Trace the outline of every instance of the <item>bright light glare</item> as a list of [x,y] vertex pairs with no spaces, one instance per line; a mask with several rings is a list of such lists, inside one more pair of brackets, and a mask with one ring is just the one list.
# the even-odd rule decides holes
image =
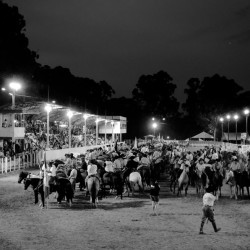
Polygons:
[[53,100],[52,103],[55,104],[57,102]]
[[154,129],[157,127],[157,123],[153,123],[152,126]]
[[230,117],[232,116],[228,115],[226,116],[227,120],[230,120],[232,118]]
[[8,94],[12,96],[14,94],[10,93]]
[[154,121],[155,119],[153,116],[152,120]]
[[111,121],[111,125],[114,125],[114,121]]
[[225,119],[221,117],[219,120],[221,121],[219,122],[223,122],[224,120]]
[[17,82],[11,82],[9,85],[10,88],[16,91],[17,91],[21,88],[21,84]]
[[239,118],[239,117],[236,113],[234,116],[235,121],[236,120],[240,119]]
[[83,117],[85,120],[87,119],[89,115],[88,114],[84,114]]
[[1,88],[2,92],[3,91],[7,90],[5,88]]
[[249,115],[250,112],[249,109],[245,109],[244,112],[245,115]]
[[67,114],[67,115],[70,119],[73,115],[73,112],[69,110]]
[[45,109],[48,113],[51,112],[52,108],[51,106],[47,104],[45,107]]

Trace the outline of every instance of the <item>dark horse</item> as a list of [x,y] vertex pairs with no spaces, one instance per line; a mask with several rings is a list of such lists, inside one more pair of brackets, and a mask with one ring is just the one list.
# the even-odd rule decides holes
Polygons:
[[178,168],[173,168],[175,169],[170,170],[169,175],[170,173],[170,192],[171,190],[174,194],[175,192],[176,185],[178,185],[178,180],[182,172],[182,170]]
[[39,203],[38,202],[38,193],[40,194],[42,203],[42,207],[44,207],[44,193],[43,184],[43,180],[41,179],[37,176],[31,174],[27,172],[21,171],[19,175],[18,183],[20,184],[23,180],[24,182],[24,190],[28,190],[26,189],[31,185],[33,189],[35,198],[35,204]]
[[244,187],[246,187],[248,195],[248,198],[250,198],[249,193],[250,180],[250,176],[248,172],[246,171],[241,172],[235,171],[234,172],[234,176],[237,188],[237,196],[238,194],[238,186],[239,188],[240,194],[243,199],[244,197]]
[[216,195],[219,190],[220,193],[220,197],[221,195],[221,189],[223,181],[223,176],[221,176],[218,170],[214,171],[212,171],[210,167],[206,167],[204,171],[208,178],[209,182],[208,185],[206,182],[206,186],[210,187],[211,188],[215,191],[213,193]]
[[95,176],[90,176],[87,181],[88,188],[90,195],[90,202],[92,203],[92,207],[96,208],[97,207],[98,199],[98,194],[100,186],[100,184],[99,179]]
[[58,192],[57,201],[60,205],[61,202],[64,198],[66,195],[67,202],[71,208],[73,196],[74,194],[70,181],[66,178],[57,176],[56,178],[55,176],[55,184],[57,192]]
[[106,185],[109,185],[110,187],[110,193],[111,191],[112,190],[116,190],[116,197],[117,199],[119,195],[122,200],[123,196],[123,189],[124,185],[123,176],[124,172],[122,171],[118,171],[120,172],[110,173],[105,172],[102,179],[103,181],[103,191],[105,191],[106,187]]
[[146,186],[150,187],[148,186],[150,186],[151,174],[150,168],[143,166],[138,169],[138,170],[142,178],[142,181],[143,187],[146,183]]

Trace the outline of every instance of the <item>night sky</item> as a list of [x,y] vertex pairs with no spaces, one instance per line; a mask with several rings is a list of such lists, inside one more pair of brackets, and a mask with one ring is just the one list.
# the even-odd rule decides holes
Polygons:
[[125,96],[129,97],[139,77],[143,74],[152,74],[162,70],[167,71],[174,79],[173,83],[177,84],[176,97],[182,102],[185,98],[183,91],[187,81],[192,77],[212,76],[216,73],[232,78],[246,90],[250,90],[250,7],[249,0],[148,0],[62,0],[4,0],[8,4],[17,6],[26,21],[26,34],[30,42],[30,48],[38,52],[40,56],[39,62],[53,67],[58,65],[69,68],[74,75],[92,78],[97,81],[105,80],[116,90],[116,97]]

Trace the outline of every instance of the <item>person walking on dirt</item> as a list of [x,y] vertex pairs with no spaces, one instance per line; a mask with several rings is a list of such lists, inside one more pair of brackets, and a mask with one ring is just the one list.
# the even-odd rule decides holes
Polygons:
[[218,196],[215,197],[212,193],[213,192],[212,188],[208,187],[206,190],[206,192],[203,197],[203,206],[202,208],[203,214],[200,227],[200,231],[199,234],[204,234],[203,229],[203,227],[205,223],[206,219],[207,219],[211,222],[215,232],[219,232],[221,229],[222,228],[217,228],[216,223],[214,217],[213,207],[215,200],[218,200]]
[[157,209],[159,205],[159,197],[160,187],[157,181],[154,181],[150,187],[150,196],[152,203],[153,214],[158,215],[157,213]]

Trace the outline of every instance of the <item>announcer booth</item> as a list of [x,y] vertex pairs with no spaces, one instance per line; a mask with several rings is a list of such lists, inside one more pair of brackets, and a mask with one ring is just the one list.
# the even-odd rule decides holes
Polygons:
[[113,142],[117,140],[121,142],[122,140],[122,135],[127,133],[127,119],[126,117],[118,116],[105,116],[107,117],[103,117],[102,121],[103,121],[99,126],[99,134],[108,135],[112,135],[112,140]]
[[0,148],[3,148],[5,143],[9,144],[13,149],[15,152],[15,146],[19,144],[19,147],[23,147],[24,142],[25,130],[22,117],[22,110],[14,109],[1,109],[0,112]]

